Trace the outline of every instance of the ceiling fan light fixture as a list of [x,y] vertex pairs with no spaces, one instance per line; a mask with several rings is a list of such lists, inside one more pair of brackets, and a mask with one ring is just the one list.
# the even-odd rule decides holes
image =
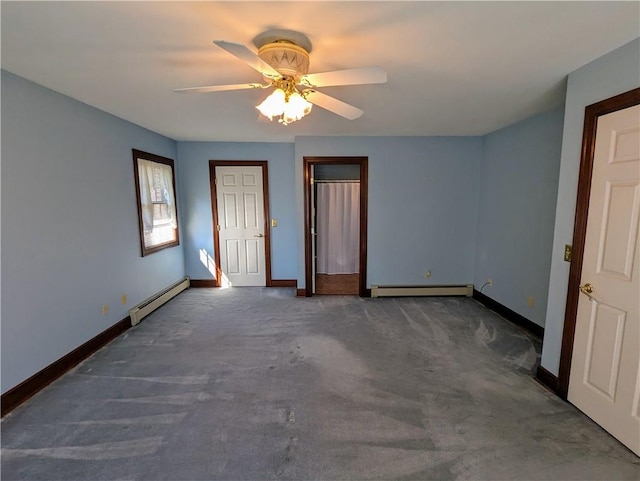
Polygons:
[[262,115],[272,120],[276,117],[279,123],[286,125],[301,119],[311,112],[313,104],[349,120],[355,120],[365,112],[356,107],[316,90],[319,87],[387,83],[387,73],[378,66],[362,67],[309,74],[309,53],[311,49],[311,43],[305,35],[291,30],[273,29],[256,36],[254,43],[258,50],[257,54],[243,44],[221,40],[213,40],[215,44],[263,75],[265,84],[254,83],[223,85],[174,89],[176,92],[199,93],[262,88],[274,88],[274,92],[266,98],[256,107]]
[[278,88],[272,92],[263,102],[256,107],[260,112],[263,115],[271,120],[275,117],[283,115],[285,109],[286,97],[284,90]]
[[278,122],[287,125],[301,119],[306,115],[310,113],[312,106],[296,88],[293,82],[284,80],[276,85],[280,85],[260,104],[256,107],[260,113],[271,120],[275,117],[279,117]]
[[302,118],[311,112],[312,104],[305,99],[300,93],[296,91],[289,96],[285,105],[283,117],[285,123],[289,123]]

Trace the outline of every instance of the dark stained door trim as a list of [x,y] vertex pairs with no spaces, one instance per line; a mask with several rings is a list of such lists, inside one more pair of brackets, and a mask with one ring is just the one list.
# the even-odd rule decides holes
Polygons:
[[370,297],[370,290],[366,288],[367,274],[367,223],[368,213],[367,209],[368,203],[368,157],[308,157],[303,157],[304,165],[304,217],[305,267],[305,297],[312,297],[312,265],[313,259],[311,233],[312,216],[310,211],[312,190],[311,185],[311,173],[313,165],[344,164],[355,164],[360,166],[360,228],[359,251],[359,297]]

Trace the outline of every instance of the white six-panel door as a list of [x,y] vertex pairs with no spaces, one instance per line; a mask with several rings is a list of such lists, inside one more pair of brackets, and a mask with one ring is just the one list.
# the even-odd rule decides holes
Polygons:
[[235,286],[266,286],[265,256],[264,207],[262,169],[260,166],[215,166],[218,219],[220,259],[222,274],[221,284]]
[[640,193],[640,105],[598,117],[591,188],[581,280],[581,293],[578,306],[569,384],[568,399],[581,410],[633,451],[640,456],[640,260],[639,247]]

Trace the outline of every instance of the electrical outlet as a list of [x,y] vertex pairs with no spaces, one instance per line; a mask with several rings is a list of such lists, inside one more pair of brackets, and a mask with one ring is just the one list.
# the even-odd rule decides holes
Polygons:
[[430,279],[431,277],[431,271],[429,270],[427,270],[425,274],[425,278]]
[[127,303],[127,296],[126,294],[122,294],[121,299],[121,301],[122,305],[126,305]]
[[490,279],[487,279],[486,284],[490,287],[494,286],[493,285],[493,283],[492,279],[488,278]]
[[103,304],[105,305],[102,305],[102,312],[104,316],[108,315],[109,310],[109,306],[107,304]]
[[530,296],[528,299],[528,307],[533,308],[535,304],[535,300],[534,297]]

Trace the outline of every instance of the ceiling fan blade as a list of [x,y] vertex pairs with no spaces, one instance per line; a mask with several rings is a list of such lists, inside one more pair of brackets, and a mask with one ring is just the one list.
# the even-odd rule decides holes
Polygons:
[[314,90],[304,90],[304,97],[311,103],[350,120],[354,120],[360,117],[364,112],[360,109],[335,98]]
[[271,78],[280,78],[282,75],[247,47],[241,44],[220,40],[215,40],[213,43],[220,47],[244,62],[265,76]]
[[387,83],[387,73],[381,68],[376,66],[365,67],[341,70],[312,74],[306,74],[301,77],[301,83],[310,87],[319,87],[349,85]]
[[184,88],[174,89],[174,92],[181,93],[203,93],[234,90],[251,89],[265,88],[269,86],[257,83],[248,83],[246,84],[232,84],[226,85],[206,86],[200,87]]

